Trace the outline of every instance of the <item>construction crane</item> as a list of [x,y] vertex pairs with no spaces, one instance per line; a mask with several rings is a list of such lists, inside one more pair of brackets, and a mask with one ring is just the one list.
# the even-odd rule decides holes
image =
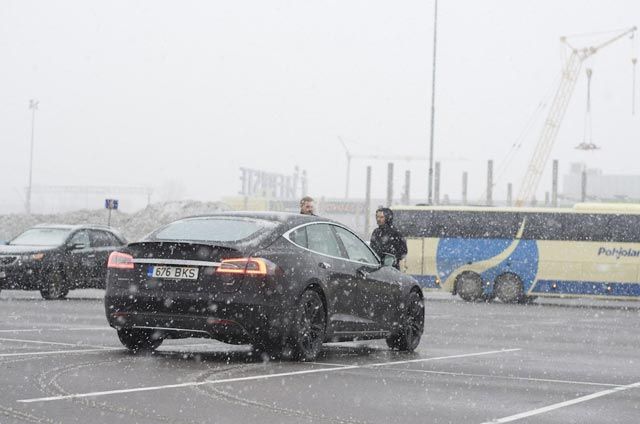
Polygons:
[[573,93],[578,75],[585,60],[592,56],[605,47],[628,35],[634,35],[637,28],[634,26],[597,45],[584,48],[575,48],[567,41],[567,37],[562,37],[561,41],[569,47],[571,52],[564,66],[561,79],[537,143],[535,150],[523,179],[515,204],[520,207],[526,205],[532,198],[536,191],[556,138],[570,99]]
[[345,198],[349,198],[350,175],[351,159],[367,159],[378,160],[401,161],[425,161],[428,159],[424,156],[398,155],[387,155],[365,154],[354,154],[349,150],[342,138],[343,137],[337,136],[345,151],[347,160],[346,185]]

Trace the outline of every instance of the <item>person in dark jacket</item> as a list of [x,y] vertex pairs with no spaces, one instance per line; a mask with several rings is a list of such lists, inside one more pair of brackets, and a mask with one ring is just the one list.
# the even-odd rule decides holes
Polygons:
[[399,263],[406,255],[408,251],[406,241],[402,235],[393,225],[393,212],[388,208],[381,208],[376,211],[376,220],[378,227],[373,232],[371,237],[370,246],[378,255],[381,259],[385,254],[391,254],[395,256],[396,260],[394,264],[395,268],[399,269]]

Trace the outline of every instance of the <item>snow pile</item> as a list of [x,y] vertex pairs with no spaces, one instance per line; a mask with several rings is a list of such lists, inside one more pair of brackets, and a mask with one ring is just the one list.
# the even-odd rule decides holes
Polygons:
[[[111,226],[118,230],[130,241],[135,241],[155,229],[169,222],[185,217],[229,210],[228,206],[220,202],[176,201],[153,204],[133,214],[127,214],[116,211],[112,211]],[[100,210],[84,210],[58,214],[40,215],[30,215],[20,214],[0,215],[0,240],[9,240],[28,228],[40,223],[61,224],[107,224],[108,210],[102,209]]]

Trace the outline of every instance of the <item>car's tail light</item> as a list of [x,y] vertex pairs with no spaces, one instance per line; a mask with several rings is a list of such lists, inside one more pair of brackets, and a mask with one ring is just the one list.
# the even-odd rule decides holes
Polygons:
[[115,251],[110,254],[108,261],[107,268],[118,269],[134,269],[133,256],[125,253]]
[[223,259],[216,271],[216,273],[223,274],[236,274],[260,276],[266,276],[269,272],[270,264],[267,260],[260,258],[235,258],[231,259]]

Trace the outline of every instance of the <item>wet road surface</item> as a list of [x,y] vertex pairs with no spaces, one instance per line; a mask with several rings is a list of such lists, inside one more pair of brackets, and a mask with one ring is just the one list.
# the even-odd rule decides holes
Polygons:
[[417,351],[411,354],[389,351],[383,341],[327,344],[316,362],[263,361],[246,346],[233,346],[205,339],[167,340],[154,355],[130,355],[120,344],[114,330],[106,326],[100,290],[80,290],[71,293],[69,300],[43,301],[37,292],[2,291],[0,302],[0,423],[204,423],[258,422],[263,423],[563,423],[639,423],[640,417],[640,304],[575,300],[540,301],[532,305],[470,304],[443,294],[427,294],[425,334]]

